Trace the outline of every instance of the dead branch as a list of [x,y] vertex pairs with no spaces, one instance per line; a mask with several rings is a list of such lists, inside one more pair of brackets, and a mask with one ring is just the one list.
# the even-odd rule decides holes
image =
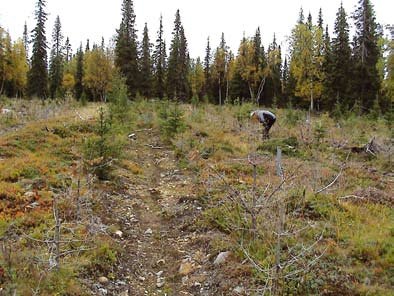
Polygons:
[[134,132],[140,132],[151,131],[154,129],[152,128],[146,128],[144,129],[137,130]]
[[226,187],[228,191],[229,195],[226,196],[230,199],[230,201],[237,203],[237,199],[239,199],[241,201],[241,205],[245,211],[249,213],[249,214],[253,214],[252,213],[246,201],[243,197],[241,192],[235,189],[234,188],[234,187],[229,184],[222,174],[219,173],[213,166],[209,166],[210,169],[214,171],[216,175],[223,183]]
[[256,270],[260,272],[265,274],[269,279],[273,279],[271,275],[272,269],[274,268],[264,269],[256,262],[253,259],[247,251],[243,246],[241,242],[241,244],[240,247],[243,253],[249,262],[253,265]]
[[346,196],[338,197],[338,199],[346,199],[351,198],[362,199],[360,200],[365,199],[364,197],[353,195],[348,195]]
[[159,146],[155,146],[151,144],[145,144],[145,146],[150,147],[152,149],[164,149],[164,147]]
[[83,117],[82,116],[75,108],[74,110],[75,114],[83,121],[87,120]]
[[301,166],[300,164],[293,173],[287,178],[283,175],[281,183],[276,187],[266,199],[267,201],[273,197],[282,187],[286,182],[287,181],[292,180],[295,176],[296,172],[298,172],[298,171]]
[[315,190],[315,194],[318,194],[324,191],[329,188],[333,185],[335,184],[335,183],[339,178],[342,174],[344,168],[349,157],[350,153],[349,151],[346,158],[346,159],[341,166],[340,170],[338,174],[333,180],[333,181],[329,183],[329,184],[322,188],[316,191]]
[[88,248],[80,247],[82,248],[80,248],[73,250],[65,251],[59,254],[59,256],[63,257],[64,256],[74,253],[79,252],[88,251],[96,249],[96,247]]

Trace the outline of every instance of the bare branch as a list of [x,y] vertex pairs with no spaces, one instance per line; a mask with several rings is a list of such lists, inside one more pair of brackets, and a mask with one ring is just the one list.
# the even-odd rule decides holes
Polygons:
[[346,196],[338,197],[338,199],[345,199],[352,198],[361,199],[361,200],[365,199],[365,197],[353,195],[348,195]]
[[340,170],[338,174],[333,180],[332,182],[331,182],[327,185],[319,190],[315,191],[315,194],[318,194],[324,191],[329,188],[333,185],[335,184],[335,183],[339,178],[342,174],[344,168],[349,157],[350,153],[350,150],[347,155],[346,159],[342,165],[341,166]]
[[73,250],[66,251],[59,254],[59,256],[61,256],[62,257],[73,253],[85,251],[88,251],[96,249],[96,247],[88,248],[81,247],[81,248]]
[[152,149],[164,149],[164,147],[159,146],[155,146],[151,144],[145,144],[145,146],[150,147]]

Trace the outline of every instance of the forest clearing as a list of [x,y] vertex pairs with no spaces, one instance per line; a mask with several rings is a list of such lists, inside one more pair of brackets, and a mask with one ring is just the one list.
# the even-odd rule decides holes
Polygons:
[[[307,112],[277,108],[278,122],[272,129],[270,140],[261,140],[261,125],[251,123],[248,116],[255,106],[248,104],[233,106],[193,105],[146,101],[133,102],[122,108],[92,104],[82,107],[73,101],[64,103],[11,100],[6,106],[16,114],[1,116],[0,154],[1,238],[1,287],[6,295],[192,295],[259,295],[265,293],[279,295],[389,295],[392,291],[393,243],[393,198],[392,131],[386,122],[355,116],[335,121],[324,114],[313,116],[306,122]],[[277,171],[277,146],[282,149],[282,178]]]
[[[186,10],[176,9],[171,35],[167,34],[167,16],[161,13],[153,17],[153,10],[185,5],[185,1],[136,1],[157,23],[154,39],[146,21],[138,30],[133,0],[119,0],[117,28],[98,41],[84,37],[73,46],[74,38],[87,28],[93,36],[114,22],[110,13],[116,4],[104,5],[104,1],[35,1],[34,18],[24,14],[31,1],[15,0],[0,3],[0,295],[42,295],[199,296],[244,295],[394,295],[394,178],[393,155],[394,133],[394,25],[378,22],[374,7],[382,14],[390,10],[382,0],[357,0],[349,13],[349,1],[310,1],[323,6],[312,13],[300,8],[298,13],[288,9],[295,2],[278,0],[267,7],[260,1],[250,1],[254,5],[245,18],[242,12],[248,5],[230,5],[225,0],[209,1],[212,7],[201,13],[203,1],[189,2]],[[23,35],[18,39],[7,26],[24,18]],[[236,11],[236,15],[224,13],[209,17],[215,4]],[[224,27],[230,35],[221,31],[215,38],[198,39],[207,31]],[[58,10],[66,14],[72,11],[65,23],[68,36],[64,34]],[[205,56],[190,56],[197,39]],[[47,41],[46,23],[53,20],[52,40]],[[246,25],[258,10],[257,28]],[[250,35],[233,33],[245,25]],[[235,52],[229,45],[234,38],[240,45]],[[266,31],[275,28],[280,32],[272,32],[267,43]],[[289,12],[294,13],[294,22],[289,26]]]

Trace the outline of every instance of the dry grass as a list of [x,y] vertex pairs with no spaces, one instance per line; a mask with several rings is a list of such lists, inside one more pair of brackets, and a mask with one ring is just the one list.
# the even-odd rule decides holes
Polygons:
[[[233,275],[238,275],[246,270],[251,283],[262,276],[238,264],[244,255],[238,248],[239,232],[230,232],[228,222],[240,223],[237,208],[226,199],[226,185],[214,175],[219,172],[229,185],[244,193],[251,189],[254,181],[253,168],[248,161],[249,156],[257,158],[257,187],[259,192],[272,192],[281,181],[277,174],[275,157],[276,147],[281,146],[283,153],[282,167],[286,177],[293,176],[284,186],[282,193],[273,197],[284,202],[292,224],[298,226],[309,223],[317,227],[297,238],[310,242],[318,231],[324,228],[324,238],[319,244],[314,255],[327,248],[326,254],[304,278],[303,290],[292,281],[286,283],[294,295],[338,293],[342,291],[344,295],[372,294],[389,295],[393,284],[389,274],[394,262],[393,239],[393,167],[390,153],[391,133],[384,121],[373,122],[365,118],[352,117],[336,122],[325,114],[313,117],[307,122],[305,112],[294,110],[273,110],[278,119],[271,131],[271,139],[261,141],[261,126],[250,122],[247,117],[253,106],[221,106],[204,105],[197,107],[182,105],[185,130],[173,136],[170,142],[163,142],[160,133],[159,104],[143,101],[133,103],[128,116],[121,125],[113,126],[114,130],[126,139],[127,134],[139,130],[149,142],[145,152],[135,151],[132,141],[125,143],[125,158],[114,173],[127,175],[134,186],[142,182],[154,184],[160,180],[155,167],[147,167],[145,157],[152,157],[160,164],[152,147],[162,147],[175,150],[179,168],[192,175],[195,183],[187,185],[204,205],[204,212],[196,224],[199,231],[210,229],[223,231],[219,239],[209,243],[214,252],[229,248],[235,250]],[[14,274],[22,269],[23,260],[42,255],[45,250],[27,240],[19,241],[10,235],[16,228],[39,238],[52,226],[51,207],[55,192],[75,192],[78,167],[81,161],[83,140],[93,136],[98,106],[93,104],[82,108],[75,103],[7,101],[2,106],[15,110],[17,117],[0,118],[0,233],[3,239],[7,238],[21,256],[12,261],[13,266],[0,280],[2,284],[15,285],[27,292],[39,277],[39,268],[34,266],[18,274],[18,281]],[[76,268],[67,264],[57,277],[46,277],[45,293],[68,293],[72,295],[83,295],[83,289],[75,281],[81,266],[98,266],[108,270],[117,259],[110,240],[103,236],[106,245],[94,253],[103,260],[83,254],[72,259]],[[251,240],[247,242],[257,261],[264,265],[274,260],[269,248],[275,244],[272,233],[267,232],[277,219],[274,212],[258,218],[268,238],[258,241],[260,248]],[[349,147],[365,145],[373,136],[383,150],[376,157],[365,153],[351,153],[347,158]],[[75,208],[68,200],[63,207],[66,219],[72,219]],[[330,183],[341,172],[336,182],[320,194],[313,193]],[[8,263],[3,253],[0,257],[0,272]],[[78,236],[86,235],[86,229],[78,229]],[[95,199],[92,207],[97,210],[99,201]],[[89,190],[85,187],[80,193],[87,194]],[[343,198],[350,195],[364,198]],[[277,209],[278,203],[273,203],[273,209]],[[30,207],[34,202],[40,205]],[[106,191],[105,183],[101,190]]]

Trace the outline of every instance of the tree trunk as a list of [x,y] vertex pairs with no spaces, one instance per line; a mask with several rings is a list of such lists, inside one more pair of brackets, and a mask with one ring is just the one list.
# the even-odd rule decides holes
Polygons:
[[310,91],[310,96],[311,94],[310,101],[310,110],[312,113],[314,108],[313,93],[313,83],[311,80]]
[[225,100],[228,101],[229,89],[229,79],[227,74],[226,77],[226,96]]
[[4,86],[4,79],[3,79],[1,84],[0,91],[0,97],[2,95]]
[[250,95],[251,100],[253,100],[254,97],[255,99],[254,93],[250,84],[249,82],[248,84]]
[[221,86],[221,80],[219,75],[219,90],[218,88],[219,94],[219,105],[221,106],[222,105],[222,101]]

